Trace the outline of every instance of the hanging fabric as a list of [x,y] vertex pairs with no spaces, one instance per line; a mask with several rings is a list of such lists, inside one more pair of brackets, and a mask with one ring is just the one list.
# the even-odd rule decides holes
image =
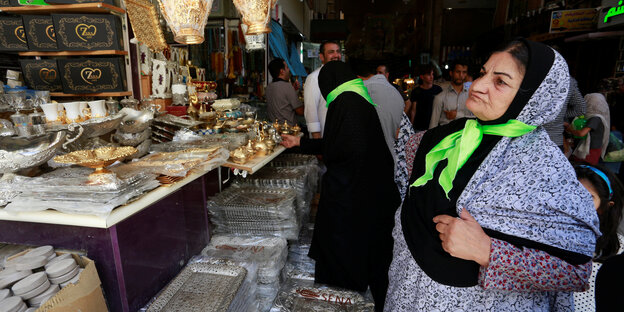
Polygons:
[[297,55],[293,58],[289,57],[288,49],[285,38],[283,34],[282,28],[280,24],[273,19],[270,24],[272,32],[269,35],[269,45],[271,53],[275,57],[284,59],[290,70],[293,76],[307,77],[307,74]]

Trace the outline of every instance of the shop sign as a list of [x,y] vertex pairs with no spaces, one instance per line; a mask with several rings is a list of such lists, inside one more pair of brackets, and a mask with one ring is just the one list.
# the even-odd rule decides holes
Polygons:
[[617,25],[624,23],[624,5],[623,1],[619,0],[602,0],[602,8],[599,13],[598,24],[598,28],[602,28]]
[[596,28],[597,11],[593,7],[588,9],[565,10],[553,11],[551,14],[551,20],[549,33],[573,32],[578,31],[588,31]]

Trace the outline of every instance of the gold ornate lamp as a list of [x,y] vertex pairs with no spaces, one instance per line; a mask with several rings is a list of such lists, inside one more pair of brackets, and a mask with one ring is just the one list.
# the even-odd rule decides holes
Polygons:
[[204,42],[204,30],[212,5],[213,0],[158,0],[163,14],[174,35],[174,40],[179,43],[186,44],[199,44]]
[[247,25],[248,29],[245,35],[255,35],[272,32],[268,25],[270,19],[270,12],[276,4],[277,0],[233,0],[234,5],[241,14],[243,23]]

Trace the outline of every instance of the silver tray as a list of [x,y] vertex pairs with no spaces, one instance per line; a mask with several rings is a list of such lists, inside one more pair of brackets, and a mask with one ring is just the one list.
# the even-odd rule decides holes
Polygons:
[[269,211],[274,211],[283,207],[293,206],[295,197],[295,191],[288,189],[272,189],[249,187],[232,188],[232,187],[214,197],[208,202],[208,206],[217,209],[237,208],[248,209],[265,209]]
[[282,154],[277,156],[274,160],[270,162],[270,166],[275,167],[294,167],[299,166],[318,165],[318,159],[314,155],[294,154]]
[[194,263],[189,265],[167,286],[150,306],[147,310],[149,312],[157,312],[162,311],[175,312],[179,311],[190,312],[207,312],[212,311],[217,312],[228,311],[248,272],[242,267],[236,266],[200,263]]
[[0,137],[0,173],[14,172],[23,169],[40,165],[46,162],[55,155],[57,151],[65,141],[66,134],[63,130],[55,133],[51,133],[30,139],[6,137]]
[[282,312],[303,312],[315,312],[319,311],[328,312],[374,312],[374,303],[357,292],[329,287],[313,285],[313,281],[305,280],[295,280],[291,279],[280,291],[273,306]]

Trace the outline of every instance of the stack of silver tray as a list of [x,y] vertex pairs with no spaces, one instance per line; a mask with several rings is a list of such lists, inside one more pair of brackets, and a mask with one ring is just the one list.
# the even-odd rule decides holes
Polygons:
[[147,312],[199,312],[246,311],[242,304],[242,296],[237,296],[242,289],[243,283],[247,274],[247,270],[240,266],[203,263],[196,262],[190,264],[173,280],[169,284],[147,308]]
[[307,184],[308,189],[314,193],[317,189],[319,178],[319,164],[316,156],[312,155],[298,154],[293,154],[290,153],[286,154],[282,154],[278,156],[272,161],[268,164],[273,167],[301,168],[307,171],[308,178]]
[[316,284],[312,281],[306,280],[289,279],[284,284],[280,290],[273,306],[270,311],[275,312],[313,311],[336,312],[374,312],[374,304],[370,294],[362,294],[354,291],[321,285]]
[[314,228],[314,223],[309,223],[304,225],[303,225],[297,241],[292,241],[289,247],[288,262],[286,269],[286,273],[288,277],[303,279],[314,279],[315,265],[315,261],[308,256],[311,244]]
[[308,173],[304,168],[266,167],[254,174],[245,178],[238,178],[237,183],[244,185],[249,185],[268,188],[283,188],[294,189],[296,193],[297,216],[300,223],[304,221],[309,216],[310,204],[313,195],[313,191],[308,184]]
[[215,231],[219,233],[227,233],[282,237],[288,239],[296,239],[298,235],[298,221],[296,217],[295,200],[296,194],[294,190],[286,189],[268,189],[259,187],[247,186],[240,187],[232,186],[209,200],[208,207],[212,222],[217,226]]
[[33,178],[21,176],[15,176],[12,180],[0,182],[0,192],[11,190],[15,192],[15,197],[9,199],[10,203],[3,209],[16,212],[29,211],[40,211],[48,209],[52,209],[67,213],[106,216],[116,207],[124,204],[133,198],[159,186],[154,174],[138,173],[125,176],[123,172],[117,172],[117,178],[107,183],[92,185],[88,184],[89,175],[94,169],[79,167],[67,167],[58,169],[49,173]]
[[259,311],[268,311],[273,303],[280,285],[280,280],[281,272],[285,264],[287,256],[287,242],[285,239],[276,237],[248,237],[233,235],[214,235],[209,245],[202,251],[202,255],[213,258],[220,258],[231,259],[255,263],[258,265],[257,282],[258,282],[256,298],[259,305]]

